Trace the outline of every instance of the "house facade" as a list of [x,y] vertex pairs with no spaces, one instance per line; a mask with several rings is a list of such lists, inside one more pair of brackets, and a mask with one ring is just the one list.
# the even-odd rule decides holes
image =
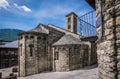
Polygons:
[[14,66],[17,66],[18,64],[18,41],[12,41],[14,42],[7,43],[3,45],[0,45],[0,68],[6,68]]

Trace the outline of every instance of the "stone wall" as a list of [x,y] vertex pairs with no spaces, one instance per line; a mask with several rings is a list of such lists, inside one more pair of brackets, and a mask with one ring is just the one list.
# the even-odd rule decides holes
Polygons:
[[88,50],[90,50],[90,55],[89,53],[90,59],[89,65],[92,65],[97,63],[97,47],[95,42],[90,42],[91,46],[89,47],[92,47]]
[[[37,51],[35,51],[36,47],[35,49],[36,44],[35,43],[36,41],[35,40],[36,36],[33,34],[26,34],[25,39],[25,74],[26,76],[29,75],[35,74],[36,70],[36,61],[35,63],[36,59],[36,55],[37,57],[36,53],[37,55]],[[32,47],[32,50],[29,49]],[[30,53],[31,51],[32,53],[33,54]]]
[[77,34],[77,15],[76,14],[72,12],[73,13],[71,13],[67,15],[66,16],[66,30],[75,34]]
[[3,68],[5,68],[13,66],[18,65],[18,49],[16,48],[0,48],[0,69]]
[[25,73],[25,35],[21,35],[20,37],[19,35],[19,45],[18,43],[19,47],[19,50],[18,48],[19,52],[18,51],[19,56],[18,54],[19,60],[18,58],[19,66],[19,76],[26,76]]
[[85,41],[82,40],[83,44],[87,45],[88,47],[88,51],[87,49],[88,53],[88,61],[90,61],[86,64],[90,65],[97,64],[97,47],[95,41],[87,41],[89,40]]
[[48,39],[47,36],[42,35],[38,35],[40,36],[36,39],[38,40],[37,43],[37,47],[38,49],[35,51],[38,52],[37,59],[39,60],[35,62],[38,62],[38,73],[45,71],[49,69],[48,64],[49,63],[48,58],[48,53],[47,48],[48,50],[47,45],[48,47],[47,40]]
[[[88,60],[89,56],[89,49],[88,45],[81,44],[83,45],[62,45],[53,47],[53,59],[54,57],[53,65],[54,71],[67,71],[80,68],[86,66],[90,65],[88,64],[89,62],[89,58]],[[58,59],[56,59],[56,53],[58,53]]]
[[48,65],[49,69],[47,70],[52,70],[52,64],[53,60],[52,57],[53,59],[52,55],[53,57],[52,50],[52,44],[60,39],[64,34],[63,32],[58,31],[51,27],[47,27],[49,30],[49,34],[47,38],[48,50]]
[[[52,70],[52,64],[53,60],[52,57],[53,59],[52,55],[53,57],[52,52],[52,47],[51,47],[53,43],[60,39],[60,38],[65,34],[52,28],[46,27],[49,31],[49,34],[48,35],[40,33],[32,33],[30,32],[24,33],[20,35],[19,36],[19,76],[25,76],[33,74],[39,73],[46,70]],[[30,56],[31,49],[30,48],[32,44],[32,56]]]
[[97,50],[98,62],[99,78],[100,79],[120,79],[120,63],[119,65],[120,61],[120,0],[96,0],[96,4],[97,26],[98,37],[99,39],[97,42]]
[[69,71],[69,48],[65,46],[57,46],[59,47],[55,47],[54,50],[54,56],[53,67],[54,65],[53,70],[56,71]]
[[27,34],[27,33],[19,36],[20,39],[19,42],[19,76],[25,76],[39,73],[40,72],[45,71],[47,68],[47,54],[48,56],[46,49],[47,51],[47,39],[45,34],[39,34],[29,33]]
[[69,48],[69,65],[70,69],[69,67],[70,70],[81,68],[89,65],[89,46],[87,45],[82,44],[80,45],[71,45]]

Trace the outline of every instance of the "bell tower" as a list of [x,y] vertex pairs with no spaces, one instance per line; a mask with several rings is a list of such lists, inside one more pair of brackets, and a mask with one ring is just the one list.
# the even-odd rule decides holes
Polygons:
[[72,32],[76,34],[77,32],[77,15],[73,12],[72,12],[66,15],[66,30]]

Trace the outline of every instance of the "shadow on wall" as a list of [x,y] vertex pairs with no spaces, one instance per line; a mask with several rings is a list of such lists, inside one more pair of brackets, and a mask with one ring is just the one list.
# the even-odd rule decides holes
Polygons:
[[96,64],[94,65],[85,67],[79,70],[86,70],[93,69],[98,67],[98,64]]

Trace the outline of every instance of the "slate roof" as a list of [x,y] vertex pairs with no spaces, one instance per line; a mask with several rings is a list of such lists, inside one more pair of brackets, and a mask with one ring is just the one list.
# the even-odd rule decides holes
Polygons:
[[[47,32],[40,27],[42,24],[39,24],[37,27],[31,30],[27,31],[28,32],[35,32],[42,33],[46,33],[47,35]],[[43,24],[43,26],[44,26],[44,25]]]
[[69,34],[64,35],[60,40],[59,40],[53,44],[53,46],[58,45],[63,45],[76,44],[83,44],[80,40],[76,38]]
[[29,30],[25,32],[19,33],[18,35],[24,34],[27,33],[39,33],[48,34],[48,31],[42,27],[45,26],[46,28],[46,25],[40,24],[35,28],[30,30]]
[[69,34],[79,39],[80,38],[84,37],[78,34],[74,34],[76,33],[71,32],[59,27],[52,24],[48,24],[49,29],[50,28],[54,28],[53,29],[57,30],[66,34]]
[[73,14],[73,15],[78,16],[76,13],[72,12],[68,14],[67,13],[66,17]]
[[11,42],[4,45],[0,45],[0,48],[18,48],[18,40]]

